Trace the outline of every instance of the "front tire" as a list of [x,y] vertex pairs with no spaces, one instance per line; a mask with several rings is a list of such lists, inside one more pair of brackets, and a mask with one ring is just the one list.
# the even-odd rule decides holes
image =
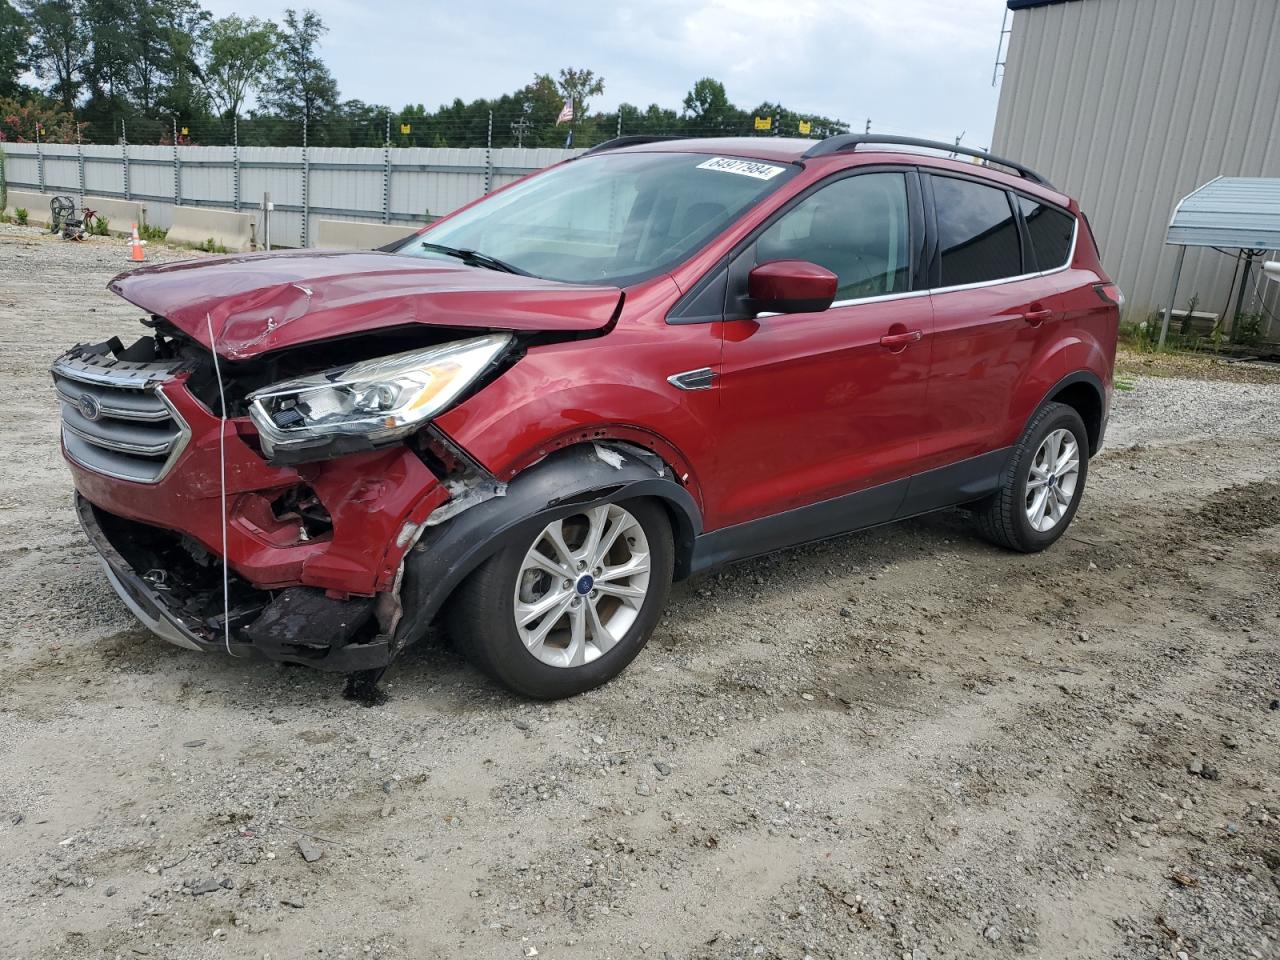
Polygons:
[[527,533],[483,563],[464,583],[450,606],[450,632],[455,642],[474,663],[513,691],[538,699],[557,699],[582,693],[614,678],[638,655],[655,628],[669,592],[675,560],[671,525],[662,507],[650,500],[630,500],[587,507],[572,515],[530,525]]
[[1063,404],[1052,402],[1045,405],[1031,420],[1015,447],[1002,476],[1000,489],[977,512],[978,525],[985,538],[1005,548],[1025,553],[1043,551],[1062,536],[1074,517],[1084,490],[1088,469],[1089,435],[1077,410]]

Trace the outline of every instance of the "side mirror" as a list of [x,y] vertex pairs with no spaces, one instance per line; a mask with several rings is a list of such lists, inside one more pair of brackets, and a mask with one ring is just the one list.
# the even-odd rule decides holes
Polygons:
[[757,265],[748,274],[749,307],[756,312],[789,313],[821,312],[829,308],[836,297],[838,282],[837,275],[813,262],[799,260],[776,260]]
[[1280,261],[1268,261],[1263,264],[1263,271],[1265,276],[1269,279],[1280,283]]

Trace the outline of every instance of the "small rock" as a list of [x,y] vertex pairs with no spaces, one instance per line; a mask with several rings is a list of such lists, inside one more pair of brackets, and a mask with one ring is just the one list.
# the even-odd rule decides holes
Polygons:
[[842,607],[839,611],[840,616],[847,619],[853,617],[853,612],[850,608],[846,607]]
[[539,955],[539,952],[535,946],[531,945],[527,945],[524,949],[524,957],[535,957]]
[[1239,745],[1238,741],[1231,734],[1223,734],[1221,737],[1222,744],[1228,749],[1233,750],[1238,749]]
[[813,694],[805,692],[801,694],[802,699],[806,701],[814,701],[815,698]]
[[642,781],[637,784],[635,790],[638,795],[644,797],[650,796],[652,791],[650,785],[646,782]]
[[207,741],[203,739],[199,739],[197,740],[188,741],[183,743],[183,747],[188,748],[196,748],[204,746]]
[[305,906],[305,902],[299,899],[284,898],[279,901],[282,905],[295,909],[301,909]]
[[531,729],[531,725],[525,720],[517,718],[513,722],[513,726],[517,729],[523,731],[528,731]]
[[849,907],[856,907],[858,904],[858,899],[853,893],[845,893],[842,898],[844,904]]
[[208,878],[195,882],[190,888],[192,896],[198,896],[216,892],[223,889],[221,882],[213,878]]
[[1204,769],[1203,762],[1199,759],[1195,759],[1188,764],[1187,771],[1192,774],[1199,776],[1203,775]]
[[309,837],[303,836],[297,840],[297,848],[306,863],[311,863],[315,862],[323,857],[324,853],[323,849]]
[[989,925],[983,932],[984,938],[991,942],[995,942],[999,940],[1001,936],[1001,931],[996,925]]
[[659,761],[654,761],[653,766],[660,776],[665,777],[669,776],[672,768],[665,762],[658,760]]
[[108,886],[104,891],[104,895],[108,897],[114,896],[117,892],[117,888],[113,886]]
[[1090,638],[1089,634],[1084,631],[1079,631],[1076,636],[1076,641],[1081,644],[1088,643]]
[[1280,699],[1273,699],[1269,705],[1269,709],[1273,711],[1280,711]]

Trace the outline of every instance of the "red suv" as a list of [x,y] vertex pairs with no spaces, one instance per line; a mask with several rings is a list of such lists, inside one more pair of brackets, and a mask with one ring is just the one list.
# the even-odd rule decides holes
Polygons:
[[156,633],[185,647],[306,664],[372,681],[443,612],[456,645],[507,687],[538,698],[569,696],[611,679],[639,653],[656,624],[673,580],[747,557],[958,504],[974,512],[985,536],[1015,551],[1049,547],[1072,521],[1107,423],[1120,301],[1077,204],[1018,163],[926,141],[851,135],[827,139],[615,140],[492,194],[380,252],[295,252],[237,256],[148,267],[115,278],[109,288],[146,311],[149,333],[126,348],[119,339],[75,347],[52,366],[79,516],[123,601]]

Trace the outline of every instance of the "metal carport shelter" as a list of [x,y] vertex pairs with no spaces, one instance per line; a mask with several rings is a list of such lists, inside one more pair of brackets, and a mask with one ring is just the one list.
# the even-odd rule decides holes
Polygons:
[[1235,313],[1232,318],[1233,331],[1241,308],[1253,260],[1268,250],[1280,250],[1280,178],[1220,177],[1199,187],[1176,204],[1166,237],[1166,244],[1179,246],[1168,301],[1165,306],[1158,345],[1163,348],[1169,327],[1187,246],[1195,246],[1239,250],[1245,253],[1245,261]]

